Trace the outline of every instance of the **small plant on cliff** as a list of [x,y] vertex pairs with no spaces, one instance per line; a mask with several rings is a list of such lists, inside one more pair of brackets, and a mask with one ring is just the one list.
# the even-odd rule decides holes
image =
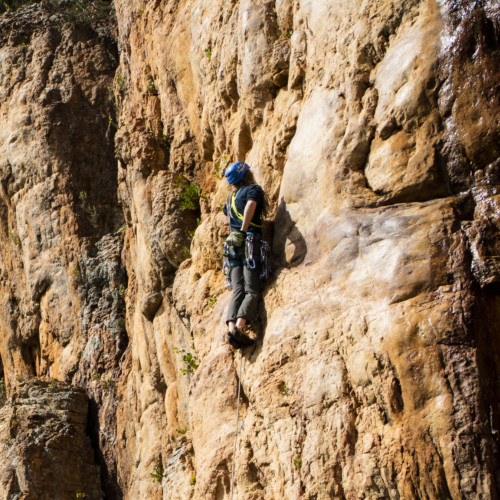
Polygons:
[[127,288],[122,284],[121,283],[118,287],[118,293],[121,295],[119,296],[124,296],[126,294]]
[[179,350],[177,347],[173,347],[174,351],[179,355],[180,355],[182,360],[184,364],[184,367],[181,367],[180,372],[184,375],[189,374],[193,374],[196,369],[198,368],[199,364],[199,359],[193,353],[189,352],[184,349]]
[[74,0],[70,5],[68,9],[64,12],[67,22],[72,25],[81,24],[87,24],[104,21],[109,18],[111,8],[111,4],[103,0]]
[[105,374],[99,375],[99,373],[95,372],[92,375],[92,379],[98,383],[103,389],[112,389],[116,387],[116,383],[111,375],[106,376]]
[[282,394],[286,396],[290,395],[287,387],[284,381],[283,383],[279,385],[279,389]]
[[158,95],[158,91],[155,85],[154,79],[151,75],[148,79],[147,90],[147,94],[152,95]]
[[302,464],[301,460],[297,458],[296,457],[293,461],[293,463],[296,469],[299,470],[301,468]]
[[195,484],[196,486],[196,476],[194,473],[191,477],[190,481],[190,485],[194,486]]
[[86,496],[86,493],[82,492],[77,492],[76,494],[76,498],[86,498],[87,494]]
[[209,305],[212,309],[214,307],[217,301],[217,296],[214,294],[212,294],[209,299]]
[[116,121],[110,116],[108,118],[108,124],[112,127],[117,130],[119,127]]
[[190,254],[190,251],[188,247],[187,246],[183,246],[182,249],[182,261],[183,261],[189,258]]
[[179,194],[180,201],[180,205],[179,207],[181,211],[190,210],[196,210],[198,207],[200,198],[206,199],[206,195],[202,194],[201,187],[196,184],[192,182],[190,182],[184,186]]
[[11,438],[6,438],[4,441],[4,446],[7,451],[12,445],[12,441]]
[[208,60],[211,61],[212,53],[210,48],[206,48],[204,51],[206,56],[207,56]]
[[91,223],[95,226],[97,223],[97,211],[96,206],[89,203],[88,199],[88,195],[86,191],[81,191],[79,194],[79,199],[81,207],[86,214],[87,214],[90,219]]
[[[196,231],[196,228],[188,232],[188,234],[191,239],[193,238]],[[196,227],[198,227],[201,223],[201,222],[200,218],[197,218],[196,223]]]
[[51,380],[48,386],[48,390],[51,392],[55,392],[57,390],[58,386],[58,381],[55,379],[51,379]]
[[215,172],[214,174],[217,179],[221,180],[224,176],[224,172],[229,162],[228,158],[226,156],[222,156],[215,164]]
[[104,376],[102,377],[101,378],[101,385],[103,388],[104,389],[109,389],[114,388],[116,387],[116,383],[112,377],[113,376]]
[[20,241],[15,232],[12,228],[9,228],[9,235],[12,242],[13,242],[15,246],[20,246]]
[[156,465],[155,465],[153,469],[153,473],[150,474],[151,477],[157,481],[160,482],[162,481],[164,470],[162,465],[161,463]]
[[184,435],[187,433],[187,427],[186,427],[182,429],[177,429],[177,433]]
[[117,79],[118,87],[119,91],[121,95],[124,95],[126,91],[126,88],[124,84],[124,80],[122,75],[118,75]]

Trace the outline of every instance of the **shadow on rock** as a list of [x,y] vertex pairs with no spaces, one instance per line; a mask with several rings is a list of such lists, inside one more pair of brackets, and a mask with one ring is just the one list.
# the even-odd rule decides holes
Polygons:
[[260,306],[259,313],[259,317],[256,322],[257,339],[255,345],[244,350],[243,354],[250,363],[256,362],[263,348],[263,342],[268,322],[265,299],[265,295],[268,290],[275,286],[277,279],[282,270],[291,268],[302,264],[307,253],[307,245],[305,239],[300,232],[287,209],[285,200],[282,198],[277,209],[274,225],[274,236],[272,242],[272,253],[273,259],[272,266],[274,270],[267,283],[263,284],[263,299]]
[[[290,268],[298,266],[303,262],[307,252],[307,244],[302,234],[298,229],[287,208],[286,203],[282,197],[278,206],[274,226],[274,235],[272,248],[274,257],[278,266],[278,273],[280,268]],[[277,276],[273,274],[273,279]]]

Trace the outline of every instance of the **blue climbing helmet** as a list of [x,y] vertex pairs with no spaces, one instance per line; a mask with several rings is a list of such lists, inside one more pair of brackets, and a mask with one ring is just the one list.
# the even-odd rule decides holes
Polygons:
[[241,162],[236,162],[231,164],[225,171],[225,176],[229,184],[232,185],[236,184],[241,181],[245,173],[250,169],[249,165],[245,163],[240,161]]

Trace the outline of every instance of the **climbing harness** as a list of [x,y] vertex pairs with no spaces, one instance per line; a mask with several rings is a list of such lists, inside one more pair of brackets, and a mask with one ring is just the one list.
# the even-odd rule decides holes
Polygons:
[[244,420],[242,422],[240,427],[238,429],[239,423],[239,415],[240,399],[241,379],[242,369],[242,365],[243,357],[241,349],[240,351],[240,363],[238,383],[237,409],[236,426],[234,436],[233,456],[232,463],[231,481],[230,496],[231,500],[233,499],[234,474],[235,472],[235,461],[237,441],[237,437],[243,428]]
[[[242,265],[246,265],[248,269],[252,270],[256,268],[256,255],[260,254],[260,260],[261,268],[260,279],[267,279],[270,275],[271,271],[270,256],[271,250],[269,244],[263,240],[259,234],[250,232],[246,234],[245,249],[245,257]],[[230,290],[233,289],[230,276],[232,268],[236,265],[241,265],[241,259],[237,256],[235,248],[231,243],[230,237],[224,244],[222,272],[225,277],[225,287]],[[239,190],[229,195],[227,199],[226,208],[229,225],[231,224],[231,211],[239,220],[243,221],[243,215],[237,209],[235,199]],[[260,229],[263,226],[250,222],[250,225]]]
[[[252,233],[248,233],[246,238],[245,247],[245,257],[243,264],[252,270],[256,268],[255,251],[256,244],[260,245],[259,246],[261,268],[260,279],[263,280],[269,278],[271,271],[271,266],[270,257],[271,249],[268,243]],[[232,268],[240,264],[236,264],[236,262],[241,262],[238,258],[235,252],[234,247],[230,246],[226,243],[224,243],[224,251],[222,255],[223,259],[222,268],[222,272],[225,278],[225,288],[231,290],[233,289],[230,276]]]

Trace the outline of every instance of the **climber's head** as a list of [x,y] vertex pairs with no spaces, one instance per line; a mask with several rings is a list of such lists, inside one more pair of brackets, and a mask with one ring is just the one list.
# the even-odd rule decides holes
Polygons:
[[235,162],[225,169],[225,175],[226,179],[230,185],[234,185],[240,182],[244,178],[245,173],[249,171],[250,167],[249,165],[243,162]]

